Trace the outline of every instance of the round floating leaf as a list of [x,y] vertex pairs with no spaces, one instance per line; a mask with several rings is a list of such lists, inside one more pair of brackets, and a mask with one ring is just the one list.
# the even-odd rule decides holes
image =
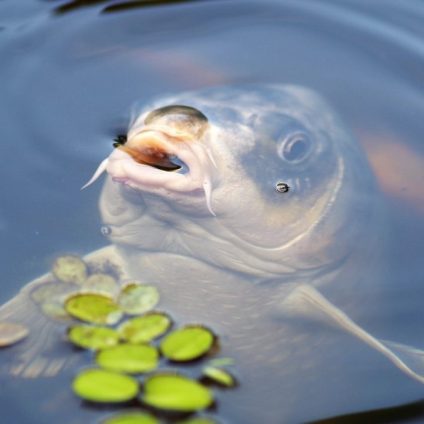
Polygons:
[[159,301],[159,293],[156,287],[150,285],[135,283],[128,284],[122,289],[118,299],[119,304],[125,313],[133,315],[144,313],[154,308]]
[[146,379],[144,386],[144,391],[140,399],[146,404],[159,409],[178,411],[190,412],[206,408],[212,404],[213,398],[212,392],[196,381],[183,376],[169,373],[165,373],[155,375]]
[[206,354],[212,347],[215,339],[213,333],[205,327],[195,326],[188,326],[172,332],[162,340],[160,347],[162,354],[167,358],[174,361],[188,361],[196,359]]
[[76,345],[83,348],[88,349],[94,349],[92,350],[102,349],[114,346],[119,343],[119,337],[118,333],[114,330],[106,327],[86,326],[74,326],[69,329],[68,333],[68,337],[71,342]]
[[97,364],[103,368],[114,371],[117,371],[129,373],[142,373],[154,370],[158,364],[158,357],[159,357],[157,349],[153,346],[145,345],[121,344],[98,352],[96,359]]
[[122,339],[134,344],[139,343],[147,343],[165,333],[170,328],[172,321],[165,313],[152,312],[143,316],[131,319],[123,323],[118,329],[118,331]]
[[87,267],[84,261],[80,258],[76,256],[70,255],[66,255],[57,258],[53,264],[52,268],[52,272],[56,277],[58,279],[63,282],[68,283],[83,284],[87,277]]
[[119,286],[115,279],[110,275],[102,273],[94,273],[87,278],[83,285],[84,287],[92,292],[96,292],[109,294],[111,296],[115,296],[119,291]]
[[234,378],[230,373],[225,370],[216,367],[208,366],[203,369],[203,375],[208,378],[208,379],[225,387],[233,387],[237,384]]
[[87,322],[97,324],[116,324],[122,316],[122,312],[117,304],[109,297],[102,294],[92,293],[78,293],[71,296],[65,301],[65,308],[68,313],[74,317]]
[[138,383],[134,378],[118,373],[97,369],[88,369],[83,371],[73,380],[72,387],[75,394],[84,399],[90,401],[106,403],[121,402],[125,402],[131,400],[136,396],[139,389]]
[[29,333],[28,328],[20,324],[9,322],[0,322],[0,347],[4,347],[12,345],[18,342],[26,337]]
[[149,414],[145,413],[133,413],[127,412],[129,413],[124,413],[113,416],[105,420],[100,424],[159,424],[159,422],[156,418]]

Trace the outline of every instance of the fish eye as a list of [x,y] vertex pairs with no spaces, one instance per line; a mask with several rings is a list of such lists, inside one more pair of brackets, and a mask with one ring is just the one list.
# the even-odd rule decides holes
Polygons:
[[292,163],[298,163],[306,159],[309,155],[312,149],[312,143],[310,139],[306,134],[302,133],[296,133],[290,135],[283,140],[278,149],[278,153],[281,158],[287,162]]

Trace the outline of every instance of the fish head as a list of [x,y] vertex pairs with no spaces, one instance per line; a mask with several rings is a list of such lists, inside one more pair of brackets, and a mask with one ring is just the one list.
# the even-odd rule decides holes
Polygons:
[[104,223],[108,226],[111,240],[119,245],[131,246],[141,251],[167,251],[197,258],[221,267],[263,278],[305,278],[320,274],[323,270],[337,267],[353,250],[369,213],[369,189],[372,185],[372,178],[365,159],[356,142],[324,100],[313,91],[299,86],[277,85],[213,88],[162,98],[144,108],[132,121],[125,141],[114,150],[104,165],[109,177],[101,196],[100,207]]

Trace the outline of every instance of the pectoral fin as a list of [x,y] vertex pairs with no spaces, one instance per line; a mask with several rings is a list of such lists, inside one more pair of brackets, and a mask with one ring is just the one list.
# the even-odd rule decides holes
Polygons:
[[424,383],[424,351],[405,345],[389,341],[377,339],[358,325],[336,306],[331,303],[314,288],[308,285],[301,285],[294,289],[284,300],[282,305],[284,309],[284,313],[316,319],[320,320],[344,330],[353,335],[364,342],[369,346],[381,353],[403,372],[419,382]]
[[0,322],[9,322],[23,325],[28,329],[29,333],[25,339],[10,347],[5,347],[0,350],[0,369],[2,374],[8,374],[25,378],[36,378],[42,376],[49,377],[55,375],[72,362],[72,354],[64,356],[62,352],[55,352],[55,347],[59,344],[64,333],[64,325],[45,316],[39,307],[31,298],[30,293],[42,285],[47,277],[43,276],[28,285],[8,302],[0,307]]
[[[26,327],[30,333],[25,339],[11,346],[0,348],[0,373],[27,378],[52,377],[67,368],[74,365],[79,358],[72,346],[65,341],[66,328],[74,321],[65,313],[62,300],[69,294],[81,288],[69,283],[62,283],[52,280],[51,274],[45,274],[23,287],[21,291],[12,299],[0,307],[0,322],[20,324]],[[113,267],[120,278],[126,278],[121,259],[113,246],[109,246],[91,253],[83,258],[93,268]],[[52,292],[45,292],[47,287]],[[47,299],[44,303],[40,298]]]

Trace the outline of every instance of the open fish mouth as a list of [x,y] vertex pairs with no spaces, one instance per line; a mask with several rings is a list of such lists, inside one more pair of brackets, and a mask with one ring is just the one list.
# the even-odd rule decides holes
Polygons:
[[167,191],[184,193],[199,191],[204,191],[207,209],[214,215],[211,204],[212,182],[212,171],[215,166],[215,162],[210,151],[202,141],[194,138],[192,134],[165,128],[161,126],[144,126],[136,132],[130,131],[127,141],[123,144],[119,144],[109,157],[102,161],[91,179],[82,187],[84,188],[96,181],[103,172],[107,171],[114,181],[121,183],[138,190],[152,192],[156,192],[161,189]]

